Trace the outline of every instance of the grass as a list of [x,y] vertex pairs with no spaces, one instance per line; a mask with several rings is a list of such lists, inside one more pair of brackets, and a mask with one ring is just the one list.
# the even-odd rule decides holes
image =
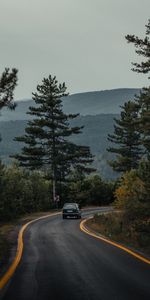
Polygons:
[[3,266],[5,266],[8,262],[10,256],[11,248],[12,248],[14,244],[14,240],[13,242],[11,234],[15,227],[15,224],[0,224],[0,272],[3,268]]
[[149,256],[150,254],[150,237],[149,232],[141,229],[142,230],[136,230],[134,224],[127,222],[125,222],[123,217],[123,213],[119,211],[117,212],[116,210],[116,212],[104,214],[96,214],[93,218],[88,220],[87,222],[87,226],[96,232],[97,232],[115,241],[132,248],[137,250]]
[[0,275],[2,275],[5,270],[5,269],[11,258],[12,257],[16,254],[17,242],[18,234],[21,226],[26,223],[39,217],[44,216],[50,213],[55,212],[55,210],[51,211],[45,212],[38,212],[30,214],[27,214],[19,218],[14,221],[5,223],[0,223]]

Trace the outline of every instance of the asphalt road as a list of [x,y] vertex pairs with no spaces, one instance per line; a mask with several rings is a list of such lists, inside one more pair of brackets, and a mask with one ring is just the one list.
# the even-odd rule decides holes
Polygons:
[[16,271],[7,287],[3,296],[1,299],[6,300],[86,300],[131,300],[150,300],[150,266],[119,249],[95,238],[87,235],[79,229],[80,220],[71,219],[63,220],[61,216],[54,216],[36,222],[30,225],[27,229],[24,236],[24,252],[20,263]]

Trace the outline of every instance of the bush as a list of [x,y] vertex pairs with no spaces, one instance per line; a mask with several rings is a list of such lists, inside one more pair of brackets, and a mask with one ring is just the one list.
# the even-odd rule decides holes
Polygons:
[[36,211],[47,210],[51,208],[51,183],[44,179],[41,173],[37,172],[31,172],[25,171],[20,168],[16,165],[14,165],[8,168],[0,168],[0,183],[1,187],[0,196],[0,220],[11,220],[25,213],[36,212]]
[[[134,240],[135,240],[140,247],[145,247],[150,245],[150,212],[149,189],[149,182],[143,178],[145,177],[140,175],[144,173],[140,170],[141,166],[138,170],[132,170],[124,174],[121,181],[120,188],[119,186],[115,192],[115,198],[114,207],[121,209],[123,212],[123,217],[122,222],[123,220],[124,231],[128,232],[128,235]],[[149,177],[148,174],[147,172],[147,177]],[[143,165],[142,168],[143,171]]]
[[114,198],[113,199],[114,184],[112,183],[108,183],[102,180],[100,176],[96,175],[92,176],[86,177],[71,183],[69,187],[69,198],[73,200],[72,201],[80,203],[82,205],[99,205],[99,206],[103,205],[107,205],[113,202]]

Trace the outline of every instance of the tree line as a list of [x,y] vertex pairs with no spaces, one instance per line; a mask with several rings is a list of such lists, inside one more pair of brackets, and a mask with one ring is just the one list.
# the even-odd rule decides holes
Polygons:
[[[126,102],[123,106],[119,119],[115,119],[114,133],[107,137],[111,144],[107,151],[114,153],[114,160],[109,162],[113,169],[121,175],[115,184],[104,182],[99,175],[89,175],[96,170],[91,166],[94,159],[90,151],[90,147],[78,145],[69,141],[69,137],[74,134],[81,134],[83,127],[70,126],[70,120],[76,118],[79,114],[64,114],[62,106],[62,98],[68,95],[65,83],[58,83],[56,77],[49,75],[48,78],[44,78],[33,94],[34,106],[30,107],[27,113],[33,116],[33,120],[28,122],[24,135],[20,137],[16,137],[16,141],[22,142],[23,145],[21,154],[17,154],[13,157],[18,160],[18,165],[14,165],[8,168],[4,167],[1,163],[0,172],[0,217],[9,219],[28,212],[50,209],[54,207],[59,195],[60,201],[60,205],[67,201],[75,201],[83,205],[89,204],[102,205],[108,204],[113,201],[115,196],[115,206],[123,210],[124,216],[122,221],[128,228],[130,232],[145,230],[146,234],[150,227],[149,221],[150,209],[149,193],[150,191],[150,87],[144,87],[139,94],[133,99]],[[150,20],[146,26],[146,35],[144,39],[139,38],[133,35],[126,35],[127,42],[135,44],[137,54],[144,57],[144,61],[140,63],[133,63],[133,71],[144,74],[148,74],[150,70],[150,43],[149,39],[150,29]],[[6,106],[10,109],[15,109],[15,104],[13,101],[13,95],[15,87],[17,83],[17,69],[6,69],[3,73],[0,79],[0,109]]]
[[[65,201],[71,202],[76,201],[82,205],[90,205],[88,204],[100,205],[111,202],[113,197],[113,189],[112,185],[104,182],[100,176],[92,176],[87,178],[91,173],[96,171],[91,165],[93,161],[93,157],[88,146],[80,145],[74,143],[69,140],[69,137],[74,134],[81,134],[83,127],[71,126],[70,121],[78,116],[78,114],[64,114],[62,106],[62,99],[68,96],[66,89],[65,83],[59,84],[55,76],[50,75],[42,80],[42,84],[38,85],[35,93],[33,93],[34,106],[30,107],[27,113],[33,116],[33,120],[28,121],[24,136],[15,137],[16,142],[23,142],[22,152],[13,156],[18,163],[9,167],[4,167],[1,162],[0,187],[0,219],[12,219],[22,214],[35,211],[47,210],[52,208],[61,207]],[[17,69],[6,69],[0,79],[1,92],[0,96],[1,110],[5,105],[10,109],[15,109],[15,104],[13,101],[13,94],[17,81]]]
[[[135,95],[135,98],[125,103],[122,109],[119,119],[115,119],[114,132],[113,134],[108,136],[108,140],[113,144],[108,149],[108,151],[114,153],[114,160],[110,161],[109,163],[115,171],[121,174],[115,194],[115,207],[121,209],[123,212],[123,216],[121,220],[121,229],[125,231],[134,238],[136,238],[139,243],[144,246],[150,244],[150,86],[146,87],[143,87],[139,95]],[[146,34],[144,40],[134,35],[127,35],[126,38],[128,42],[134,44],[137,54],[145,59],[140,63],[133,63],[132,71],[149,75],[150,69],[150,42],[149,38],[150,32],[150,19],[146,27]]]

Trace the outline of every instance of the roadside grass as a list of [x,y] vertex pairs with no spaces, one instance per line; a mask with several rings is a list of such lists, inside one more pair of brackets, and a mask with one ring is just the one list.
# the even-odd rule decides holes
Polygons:
[[0,223],[0,277],[4,273],[6,268],[9,263],[9,260],[12,260],[14,257],[16,253],[18,236],[19,231],[22,225],[23,225],[28,222],[37,218],[40,217],[56,212],[56,210],[50,210],[52,211],[43,212],[39,212],[28,214],[26,214],[19,218],[11,222],[7,222],[7,223],[4,222]]
[[10,256],[10,250],[13,245],[12,239],[11,238],[11,234],[13,230],[14,232],[15,224],[0,224],[0,271],[2,270],[3,266],[7,264]]
[[89,228],[98,233],[114,241],[121,243],[121,244],[138,251],[141,252],[146,255],[150,256],[150,236],[149,232],[147,232],[140,227],[140,230],[135,230],[135,228],[133,224],[128,222],[123,221],[123,212],[119,211],[103,214],[95,214],[93,218],[88,220],[86,224]]

